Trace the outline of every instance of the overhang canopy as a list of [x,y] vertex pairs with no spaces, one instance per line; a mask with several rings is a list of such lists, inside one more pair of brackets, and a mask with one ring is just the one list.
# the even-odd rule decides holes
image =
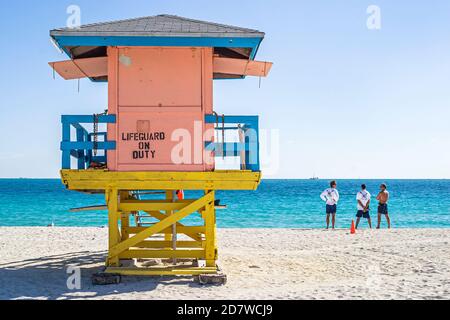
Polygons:
[[[97,57],[95,58],[90,58],[67,60],[66,61],[50,62],[49,64],[60,76],[66,80],[71,80],[75,79],[88,78],[107,79],[108,71],[108,61],[107,57]],[[231,77],[253,76],[266,77],[269,73],[273,64],[269,62],[252,61],[250,60],[214,57],[213,69],[215,74],[230,78]]]
[[[79,59],[105,57],[107,46],[163,46],[194,47],[212,47],[216,56],[226,58],[254,60],[261,42],[266,34],[256,30],[190,19],[171,15],[158,15],[133,19],[85,25],[78,28],[64,28],[52,30],[50,35],[57,45],[72,59]],[[216,74],[215,78],[239,78],[242,76],[235,76]],[[91,80],[105,80],[104,77],[95,77]]]

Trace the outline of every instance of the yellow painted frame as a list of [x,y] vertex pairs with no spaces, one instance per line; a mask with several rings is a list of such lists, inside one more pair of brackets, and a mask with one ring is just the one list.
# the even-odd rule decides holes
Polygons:
[[[133,199],[131,192],[119,191],[114,187],[105,191],[109,214],[109,249],[106,264],[107,268],[105,272],[124,275],[193,275],[217,273],[216,221],[214,203],[216,191],[206,190],[204,196],[196,200],[159,200],[148,201]],[[207,261],[205,267],[186,267],[174,266],[170,267],[126,268],[121,268],[121,260],[138,259],[187,259]],[[145,211],[157,218],[160,222],[148,227],[129,227],[130,216],[137,211]],[[184,226],[179,221],[198,211],[204,220],[204,226]],[[172,241],[173,232],[172,225],[177,225],[176,230],[178,234],[183,233],[190,237],[191,241]],[[164,241],[150,239],[156,235],[164,235]],[[170,214],[165,214],[160,211],[170,211]],[[171,247],[176,244],[176,248]]]
[[[112,172],[105,170],[62,170],[61,174],[63,182],[69,190],[74,190],[84,192],[104,192],[108,208],[109,247],[105,273],[125,275],[189,275],[216,274],[218,270],[216,263],[218,256],[216,231],[215,190],[256,190],[261,180],[261,173],[248,171],[185,172]],[[176,265],[162,267],[130,268],[121,266],[121,260],[138,259],[175,259],[205,260],[205,267],[199,267]],[[135,213],[140,211],[144,212],[160,221],[155,224],[147,227],[136,227],[130,226],[130,217]],[[137,200],[131,192],[136,190],[164,190],[166,195],[165,200]],[[204,195],[198,199],[179,200],[174,198],[174,190],[204,190]],[[199,226],[185,226],[179,222],[193,213],[200,213],[205,224]],[[179,241],[177,236],[181,234],[186,235],[190,241]],[[160,236],[165,240],[154,240],[153,236]]]
[[203,172],[115,172],[99,170],[61,170],[61,176],[63,182],[69,190],[84,191],[88,192],[105,190],[114,187],[120,190],[126,190],[130,191],[139,190],[242,190],[256,190],[260,183],[261,179],[261,173],[249,171],[225,171]]

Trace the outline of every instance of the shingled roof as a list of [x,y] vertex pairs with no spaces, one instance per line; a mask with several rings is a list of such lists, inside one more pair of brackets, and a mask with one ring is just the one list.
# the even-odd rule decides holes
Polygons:
[[74,29],[64,28],[52,30],[50,33],[52,37],[65,36],[133,36],[156,37],[220,37],[255,38],[264,38],[264,33],[257,30],[250,29],[197,20],[171,15],[159,15],[116,21],[84,25],[79,28]]

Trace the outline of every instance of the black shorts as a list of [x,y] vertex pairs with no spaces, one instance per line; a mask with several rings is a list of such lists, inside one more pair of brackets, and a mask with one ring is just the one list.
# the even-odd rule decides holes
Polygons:
[[337,205],[327,205],[326,208],[326,213],[329,214],[336,214],[337,210]]
[[365,212],[363,210],[359,210],[357,213],[356,217],[359,218],[361,218],[370,219],[370,215],[369,211]]
[[388,215],[388,205],[386,204],[380,204],[378,207],[378,213],[381,214]]

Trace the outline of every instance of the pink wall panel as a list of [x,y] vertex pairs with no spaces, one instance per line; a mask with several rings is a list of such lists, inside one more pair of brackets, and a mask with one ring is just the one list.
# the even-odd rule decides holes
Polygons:
[[119,51],[119,106],[159,106],[163,107],[174,106],[202,106],[202,49],[192,48],[122,48]]
[[[214,159],[211,152],[205,154],[204,147],[206,141],[213,141],[212,126],[204,123],[205,113],[212,113],[213,54],[211,48],[156,48],[140,47],[124,48],[108,48],[109,92],[109,114],[117,114],[117,125],[108,125],[108,139],[117,141],[117,150],[108,153],[108,168],[113,171],[210,171],[214,169]],[[209,128],[209,137],[205,138],[205,132]]]

